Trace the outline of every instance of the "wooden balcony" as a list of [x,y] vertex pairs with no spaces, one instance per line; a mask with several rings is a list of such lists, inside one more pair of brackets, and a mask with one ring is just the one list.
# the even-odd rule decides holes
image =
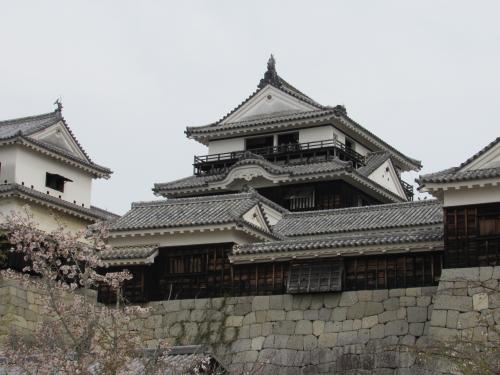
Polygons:
[[223,153],[199,156],[195,156],[193,166],[195,175],[211,175],[225,172],[231,166],[235,163],[248,151],[261,156],[270,161],[277,164],[306,163],[330,160],[336,158],[346,161],[352,161],[354,168],[357,168],[365,164],[365,157],[351,149],[346,148],[345,145],[335,140],[325,140],[305,143],[289,144]]

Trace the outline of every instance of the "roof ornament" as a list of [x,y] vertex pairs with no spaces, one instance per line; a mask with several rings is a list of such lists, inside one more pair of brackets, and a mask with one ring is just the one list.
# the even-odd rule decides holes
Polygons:
[[264,75],[264,76],[259,83],[258,88],[262,88],[269,84],[276,86],[280,86],[280,80],[276,70],[276,62],[273,55],[271,54],[269,59],[267,63],[267,70]]
[[54,111],[57,112],[60,114],[62,113],[63,106],[61,98],[59,98],[61,97],[57,98],[55,102],[53,104],[57,106],[57,109]]
[[347,115],[347,111],[345,106],[343,105],[338,105],[334,107],[333,110],[335,114],[335,115],[340,116],[345,116]]

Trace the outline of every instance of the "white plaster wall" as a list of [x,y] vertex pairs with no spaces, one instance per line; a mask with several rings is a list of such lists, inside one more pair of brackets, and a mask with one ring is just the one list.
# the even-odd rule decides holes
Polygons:
[[448,190],[444,191],[444,200],[443,204],[445,207],[450,206],[456,206],[474,204],[491,203],[500,202],[500,186],[496,185],[498,186],[476,187],[472,189]]
[[60,223],[64,224],[69,231],[76,231],[84,229],[88,225],[92,223],[63,213],[37,204],[16,198],[7,198],[5,199],[0,199],[0,223],[4,221],[4,215],[7,215],[14,211],[24,214],[26,206],[29,206],[29,209],[33,216],[34,221],[39,224],[41,230],[49,232],[58,228]]
[[369,176],[371,180],[382,186],[401,197],[406,199],[404,192],[401,187],[399,182],[397,179],[397,175],[390,162],[387,160]]
[[[44,155],[24,148],[19,147],[16,154],[15,181],[21,185],[23,181],[25,186],[29,187],[33,185],[35,189],[45,194],[48,190],[51,196],[55,196],[72,203],[75,201],[78,206],[90,207],[91,197],[92,176],[86,172]],[[45,186],[46,174],[47,172],[61,175],[74,181],[65,183],[64,193],[49,188]]]
[[326,140],[332,140],[334,137],[333,127],[329,125],[324,126],[302,129],[299,130],[299,143],[303,143],[319,141]]
[[183,233],[169,233],[161,234],[157,233],[152,235],[151,234],[143,235],[119,237],[110,237],[109,240],[110,245],[115,246],[124,246],[141,245],[158,244],[165,247],[180,246],[203,244],[230,243],[244,244],[258,241],[257,239],[243,232],[233,229],[231,230],[217,230],[213,232],[208,231],[202,232],[195,232],[191,233],[187,231]]
[[215,154],[231,152],[236,151],[241,151],[245,149],[245,138],[241,137],[239,138],[235,138],[220,140],[209,141],[209,145],[208,154]]
[[15,170],[16,162],[17,148],[13,146],[7,146],[0,149],[0,161],[1,165],[0,170],[0,183],[5,183],[6,180],[8,184],[15,182]]

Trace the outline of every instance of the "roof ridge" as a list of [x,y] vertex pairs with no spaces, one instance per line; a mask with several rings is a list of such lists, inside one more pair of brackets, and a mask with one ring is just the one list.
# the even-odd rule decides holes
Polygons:
[[428,200],[392,203],[364,206],[350,207],[331,209],[316,211],[291,212],[286,216],[314,216],[325,215],[333,213],[333,212],[338,213],[361,211],[369,211],[384,210],[388,210],[395,207],[419,205],[431,205],[440,204],[439,200],[435,199],[430,199]]
[[60,119],[63,118],[57,108],[56,110],[49,112],[37,115],[34,115],[16,118],[9,119],[0,121],[0,126],[8,125],[26,121],[31,120],[47,119],[53,116]]
[[214,201],[235,200],[239,200],[247,198],[250,198],[254,195],[250,192],[245,192],[241,193],[231,193],[216,195],[209,195],[192,197],[170,198],[160,200],[132,202],[131,207],[134,208],[140,207],[163,206],[174,205],[194,203],[201,202]]
[[460,169],[475,160],[495,146],[496,144],[500,142],[500,137],[497,137],[497,138],[488,144],[465,161],[456,168]]

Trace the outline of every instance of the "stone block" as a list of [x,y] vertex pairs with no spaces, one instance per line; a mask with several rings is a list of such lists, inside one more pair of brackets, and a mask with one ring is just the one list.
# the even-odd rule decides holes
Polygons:
[[383,312],[384,310],[383,304],[379,302],[366,302],[364,316],[370,316],[378,314]]
[[343,331],[347,331],[354,330],[353,324],[354,322],[354,320],[345,320],[347,321],[343,321],[342,325],[342,329]]
[[284,300],[283,295],[273,295],[271,296],[270,297],[270,309],[280,310],[284,309]]
[[304,336],[304,350],[312,350],[318,347],[318,341],[316,337],[312,335],[308,335]]
[[332,322],[333,321],[329,321],[325,323],[325,327],[324,329],[325,333],[340,332],[342,329],[343,323],[342,321],[338,321]]
[[241,339],[234,341],[231,346],[231,351],[234,353],[251,350],[252,340],[248,339]]
[[385,326],[385,332],[386,336],[395,336],[406,335],[408,332],[408,322],[403,320],[398,320],[396,321],[391,321],[386,323]]
[[234,305],[234,307],[233,314],[238,315],[246,315],[252,311],[253,307],[252,303],[244,302],[242,303],[238,303]]
[[474,312],[470,312],[462,313],[460,314],[458,319],[457,326],[458,329],[463,329],[476,327],[479,323],[479,319],[480,315],[479,312],[473,311]]
[[430,305],[432,300],[432,297],[430,296],[420,296],[416,298],[417,306],[421,307],[425,307]]
[[381,290],[374,290],[373,293],[373,302],[382,302],[387,299],[389,298],[389,292],[387,289],[383,289]]
[[397,311],[398,310],[391,310],[389,311],[385,311],[382,313],[378,315],[379,324],[380,323],[385,323],[389,321],[398,320]]
[[314,310],[319,310],[320,308],[324,307],[324,298],[322,294],[312,294],[311,296],[311,300],[309,309]]
[[351,306],[358,302],[358,298],[356,290],[351,292],[342,292],[339,304],[339,306],[343,307],[347,306]]
[[250,338],[254,338],[262,335],[262,324],[257,323],[255,324],[251,324],[250,327],[249,332],[249,336]]
[[472,296],[473,302],[473,309],[477,311],[479,311],[484,310],[489,308],[488,294],[486,293],[477,293],[479,294],[475,294]]
[[287,347],[285,348],[290,349],[299,350],[303,350],[304,346],[304,336],[300,335],[293,335],[288,338]]
[[329,348],[333,347],[337,345],[337,338],[338,334],[336,333],[324,333],[319,336],[318,341],[318,347],[323,348]]
[[250,338],[250,326],[246,325],[247,326],[243,326],[238,329],[238,337],[239,339],[248,338],[246,339]]
[[408,307],[407,310],[407,315],[408,315],[407,319],[409,323],[412,323],[423,322],[427,321],[427,307]]
[[356,331],[346,331],[344,332],[339,332],[337,338],[338,345],[341,346],[356,344],[358,340],[358,332]]
[[441,340],[444,341],[448,341],[457,340],[459,337],[459,331],[455,329],[446,328],[438,327],[431,326],[429,329],[429,335],[433,337],[435,339],[439,341]]
[[443,269],[440,277],[440,281],[449,281],[454,282],[463,280],[474,281],[479,281],[479,267],[472,267],[470,268],[463,268]]
[[409,334],[415,336],[422,336],[424,331],[424,323],[410,323],[409,326]]
[[267,313],[266,321],[280,321],[285,320],[286,312],[283,310],[269,310]]
[[447,310],[438,310],[434,307],[432,314],[431,322],[431,326],[440,327],[445,327],[447,322]]
[[294,295],[293,304],[293,309],[305,310],[310,308],[311,307],[311,303],[312,297],[310,294],[305,294],[301,295]]
[[296,323],[295,321],[289,321],[283,320],[285,321],[279,321],[274,323],[272,327],[272,333],[274,334],[278,334],[291,335],[295,333]]
[[255,319],[257,323],[262,323],[266,322],[267,312],[268,311],[262,310],[260,311],[255,311]]
[[401,297],[400,298],[400,306],[405,307],[416,306],[416,298],[412,296],[403,296]]
[[406,290],[407,289],[398,288],[396,289],[389,289],[389,297],[398,297],[405,296]]
[[360,319],[354,319],[353,322],[352,326],[353,330],[358,330],[362,328],[362,320]]
[[243,319],[242,324],[245,325],[249,325],[255,323],[256,323],[256,316],[255,312],[251,312],[247,314],[246,314]]
[[[207,320],[207,312],[204,310],[192,310],[190,314],[189,315],[189,310],[183,310],[178,314],[189,318],[191,321],[200,322]],[[178,319],[181,320],[189,320],[186,318],[182,319]],[[186,314],[181,314],[181,313],[185,313]]]
[[166,312],[175,312],[180,311],[180,300],[172,300],[168,301],[165,301],[163,302],[164,308]]
[[286,320],[303,320],[304,318],[304,314],[302,310],[291,310],[293,311],[288,311],[286,315]]
[[411,288],[407,288],[406,291],[406,296],[411,296],[416,297],[421,296],[422,292],[421,288],[419,287],[415,287]]
[[359,290],[361,291],[357,291],[358,296],[358,300],[362,302],[366,302],[374,300],[373,299],[373,291],[371,290]]
[[332,314],[331,320],[336,321],[342,321],[346,319],[347,313],[347,308],[345,307],[338,307],[333,309]]
[[313,335],[318,336],[324,333],[325,323],[324,321],[317,320],[313,322]]
[[376,325],[378,324],[378,315],[371,315],[373,316],[364,317],[362,320],[362,328],[364,329],[371,328]]
[[383,302],[383,306],[386,311],[390,311],[399,309],[400,305],[400,299],[396,297],[393,297],[388,299]]
[[333,308],[338,306],[340,301],[340,297],[341,297],[340,293],[332,293],[324,296],[324,306],[328,308]]
[[242,325],[243,320],[243,316],[228,316],[226,319],[225,323],[226,327],[241,327]]
[[255,296],[252,302],[252,310],[255,311],[265,310],[269,310],[270,301],[270,297],[268,296]]
[[449,328],[457,328],[459,314],[461,314],[457,311],[453,310],[448,310],[446,316],[446,327]]
[[285,310],[287,311],[291,311],[293,308],[293,295],[287,294],[288,295],[283,295],[283,305]]
[[493,267],[480,267],[479,272],[479,281],[482,282],[492,279],[493,273]]
[[193,299],[186,299],[180,301],[180,308],[184,310],[188,310],[196,308],[195,307],[195,300]]
[[312,322],[307,320],[301,320],[297,322],[295,330],[295,334],[310,335],[313,333],[312,326]]
[[347,313],[346,318],[349,319],[361,319],[364,315],[366,304],[366,302],[358,302],[347,308]]
[[327,321],[329,320],[331,316],[332,310],[328,308],[321,308],[319,311],[318,315],[318,319],[320,320]]
[[472,302],[472,297],[464,296],[437,295],[434,302],[434,309],[443,310],[455,310],[464,312],[471,311],[473,307]]
[[317,320],[319,317],[319,311],[317,310],[305,310],[304,313],[304,320]]
[[144,325],[147,328],[153,329],[156,328],[160,328],[162,324],[162,316],[160,315],[153,315],[155,316],[151,316],[146,319]]
[[[262,335],[265,336],[269,335],[272,333],[275,323],[267,322],[263,323],[262,324]],[[279,324],[281,324],[280,322]]]

